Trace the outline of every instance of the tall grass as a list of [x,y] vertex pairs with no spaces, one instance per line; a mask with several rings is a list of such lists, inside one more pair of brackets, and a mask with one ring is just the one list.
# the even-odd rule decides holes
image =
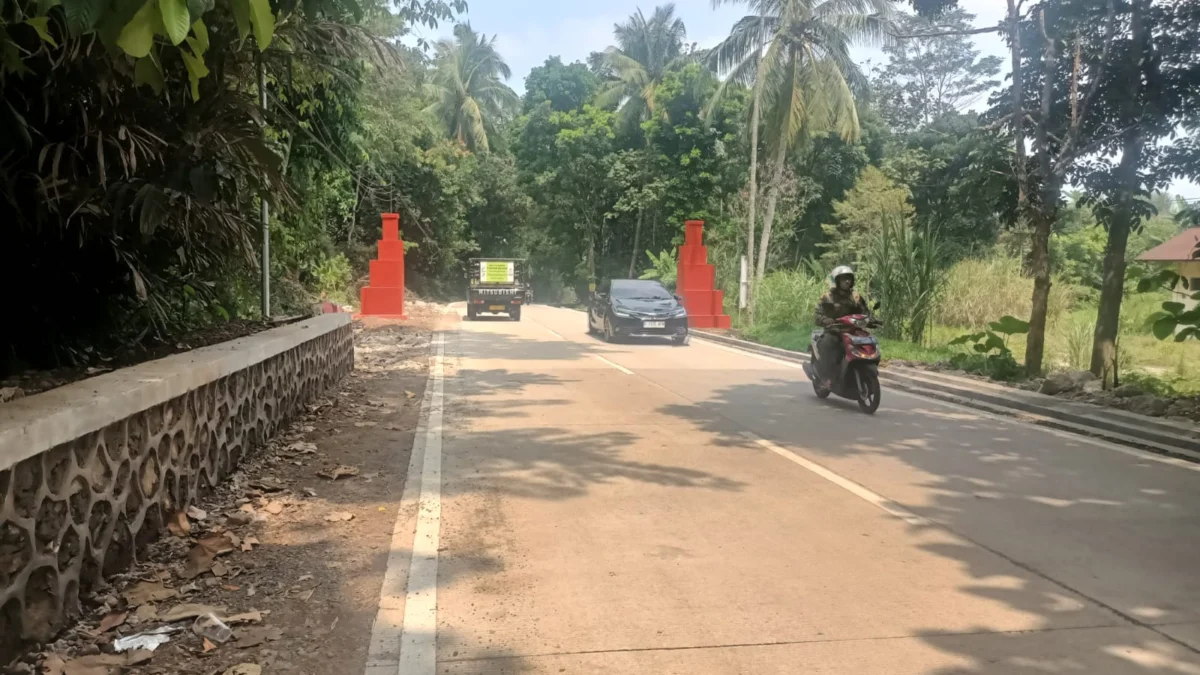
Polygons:
[[888,219],[870,239],[864,256],[870,289],[881,305],[885,322],[882,332],[887,337],[906,338],[915,344],[922,344],[932,318],[936,300],[946,280],[946,272],[943,268],[944,247],[934,231],[928,228],[918,230],[902,219]]
[[810,325],[818,299],[827,289],[826,279],[814,275],[804,268],[793,270],[778,270],[766,275],[755,291],[755,329],[764,330],[776,330]]
[[[984,259],[965,259],[951,267],[943,292],[936,305],[934,318],[937,323],[975,330],[983,329],[988,323],[1006,315],[1028,319],[1031,303],[1033,280],[1021,274],[1021,261],[1015,257],[1004,256]],[[1056,282],[1052,287],[1049,302],[1049,320],[1053,324],[1073,306],[1075,290],[1071,285]]]

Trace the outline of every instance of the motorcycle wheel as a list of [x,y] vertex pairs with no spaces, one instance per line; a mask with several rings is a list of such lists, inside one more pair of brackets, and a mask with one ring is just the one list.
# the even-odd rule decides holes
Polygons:
[[860,408],[865,414],[874,414],[880,405],[881,395],[879,382],[875,373],[863,368],[855,368],[854,375],[858,394],[857,401]]
[[825,399],[829,397],[831,393],[831,389],[826,389],[821,387],[819,378],[813,378],[812,384],[815,395],[820,399]]

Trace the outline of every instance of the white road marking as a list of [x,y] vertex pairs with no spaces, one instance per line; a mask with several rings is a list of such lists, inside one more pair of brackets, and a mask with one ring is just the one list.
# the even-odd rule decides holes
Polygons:
[[550,328],[544,325],[539,323],[538,325],[552,335],[562,340],[567,340],[564,336]]
[[[1022,419],[972,407],[913,392],[885,387],[885,395],[903,397],[953,409],[972,414],[1005,425],[1015,425],[1040,431],[1062,439],[1083,443],[1129,456],[1141,460],[1147,460],[1200,473],[1200,464],[1184,459],[1166,456],[1149,451],[1120,445],[1113,442],[1065,430],[1038,425]],[[691,344],[697,344],[784,366],[791,369],[804,369],[801,364],[700,339]],[[562,311],[577,313],[581,312],[567,308],[553,308]]]
[[[409,467],[408,479],[394,526],[390,552],[382,586],[376,619],[373,625],[366,670],[366,675],[434,675],[436,667],[437,587],[438,551],[440,535],[442,423],[444,408],[444,336],[437,333],[433,345],[434,355]],[[411,556],[403,555],[410,530],[406,526],[414,500],[418,508],[416,530],[412,541]],[[402,570],[406,559],[409,565],[405,590],[401,593]]]
[[763,447],[829,481],[892,515],[897,517],[912,525],[928,525],[929,521],[915,514],[894,502],[826,468],[751,432],[742,432],[743,436]]
[[627,375],[633,375],[636,373],[598,354],[593,354],[593,356],[603,362]]

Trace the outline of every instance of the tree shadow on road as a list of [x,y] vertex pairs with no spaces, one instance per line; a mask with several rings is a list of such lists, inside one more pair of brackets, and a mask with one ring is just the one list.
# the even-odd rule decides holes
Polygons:
[[745,446],[741,430],[748,428],[879,493],[933,523],[907,526],[919,540],[922,528],[946,529],[954,536],[927,538],[916,546],[939,557],[954,560],[973,580],[958,590],[1031,618],[1030,632],[1001,632],[981,620],[975,635],[949,635],[934,622],[913,634],[938,651],[955,655],[966,665],[931,670],[931,675],[1067,673],[1200,673],[1200,652],[1170,637],[1172,623],[1196,621],[1200,595],[1194,563],[1200,556],[1200,475],[1196,471],[1101,448],[1084,439],[1052,434],[1043,429],[884,390],[883,406],[873,418],[860,414],[852,401],[816,400],[806,379],[752,379],[743,375],[743,382],[718,389],[695,403],[663,406],[660,412],[689,421],[730,445]]

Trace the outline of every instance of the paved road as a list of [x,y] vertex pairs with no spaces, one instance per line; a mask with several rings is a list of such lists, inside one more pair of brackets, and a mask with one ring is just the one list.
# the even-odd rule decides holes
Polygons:
[[863,416],[851,401],[818,401],[798,367],[696,341],[684,348],[653,344],[607,345],[586,335],[582,313],[539,306],[527,308],[523,322],[478,321],[447,334],[437,611],[437,673],[842,674],[928,675],[1081,673],[1200,674],[1200,466],[1166,460],[884,389],[883,406],[875,417]]

